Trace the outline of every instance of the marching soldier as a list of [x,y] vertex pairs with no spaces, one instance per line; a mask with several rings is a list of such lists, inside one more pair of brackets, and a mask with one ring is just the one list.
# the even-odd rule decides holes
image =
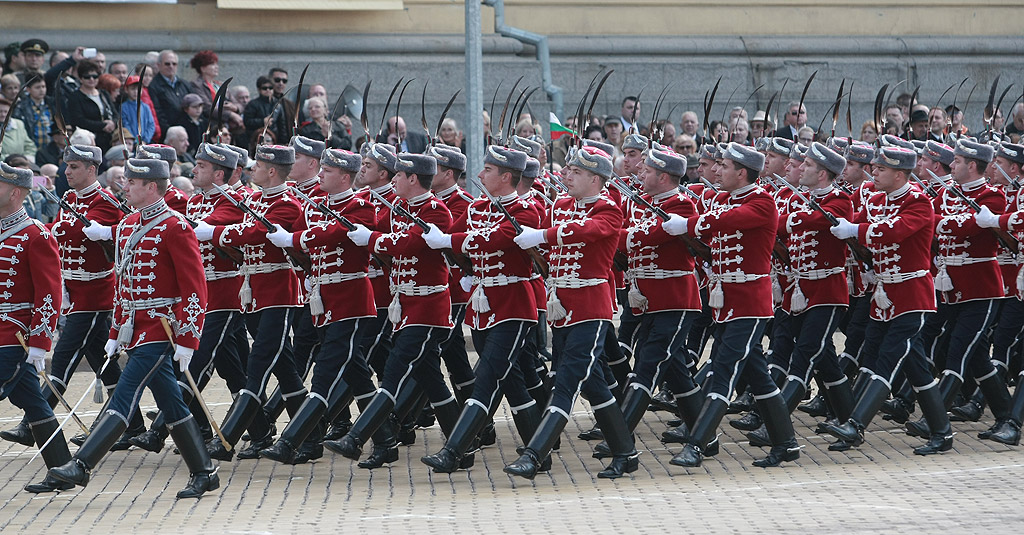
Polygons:
[[[424,226],[431,223],[446,231],[451,225],[450,211],[429,190],[437,169],[436,160],[426,155],[402,153],[396,157],[395,192],[399,197],[389,215],[390,232],[373,231],[361,224],[347,234],[357,246],[371,246],[374,253],[390,255],[394,258],[390,273],[392,301],[388,308],[388,317],[394,328],[391,351],[385,364],[378,391],[356,420],[348,434],[336,441],[325,441],[325,448],[357,461],[367,439],[387,422],[393,409],[398,421],[403,421],[415,407],[415,396],[401,396],[412,378],[426,393],[445,436],[450,436],[459,414],[459,404],[447,387],[440,370],[440,346],[453,326],[449,314],[437,311],[450,311],[451,303],[448,285],[448,268],[441,254],[429,248],[423,238]],[[374,451],[381,459],[373,465],[362,465],[367,468],[375,468],[398,459],[397,449],[389,448],[386,452]],[[405,403],[396,405],[400,395]],[[386,222],[378,226],[383,230]]]
[[[168,145],[156,144],[140,145],[136,158],[146,159],[159,159],[165,161],[170,169],[177,161],[177,154],[175,149]],[[165,201],[170,209],[182,214],[187,211],[187,203],[188,199],[181,190],[172,185],[168,184],[167,190],[164,196]]]
[[[0,259],[1,272],[6,278],[5,298],[0,304],[0,399],[9,398],[14,405],[24,410],[31,437],[41,449],[41,454],[47,467],[61,466],[71,458],[66,442],[51,408],[39,388],[38,374],[45,372],[45,354],[51,347],[61,307],[60,266],[57,243],[51,232],[39,222],[28,217],[22,203],[32,187],[32,172],[27,169],[13,168],[0,161],[0,248],[6,251]],[[27,491],[34,493],[68,490],[74,486],[48,476],[42,482],[26,486]]]
[[729,397],[741,375],[755,400],[771,440],[772,448],[767,458],[755,461],[754,466],[769,467],[797,459],[799,455],[791,420],[778,388],[769,375],[766,360],[760,345],[766,325],[773,314],[769,274],[772,248],[778,223],[778,214],[771,196],[755,183],[763,168],[765,156],[747,147],[731,142],[723,152],[723,162],[718,165],[723,198],[717,208],[702,215],[685,218],[674,216],[662,226],[672,235],[689,234],[696,238],[709,238],[713,257],[709,302],[719,327],[708,392],[684,449],[671,460],[675,466],[699,467],[710,444],[712,452],[716,450],[715,432],[729,405]]
[[[233,336],[240,331],[244,334],[245,328],[238,296],[242,281],[235,261],[228,257],[226,250],[216,248],[208,241],[201,241],[199,245],[207,288],[208,302],[204,327],[198,348],[188,366],[200,389],[204,388],[212,376],[215,366],[226,381],[230,393],[235,394],[245,386],[245,369]],[[226,182],[237,165],[237,154],[226,147],[204,143],[197,149],[193,180],[200,192],[189,199],[186,216],[193,221],[203,221],[210,225],[226,225],[241,222],[244,214],[223,195],[232,195],[237,202],[242,202],[242,196],[229,189]],[[162,413],[154,419],[149,431],[131,439],[131,444],[151,452],[160,452],[167,436],[166,417]],[[187,382],[179,381],[183,400],[199,422],[201,428],[208,428],[209,424]],[[234,252],[240,259],[241,252]]]
[[363,409],[375,392],[363,351],[365,343],[372,334],[370,327],[376,315],[368,272],[371,257],[364,247],[357,246],[346,236],[347,228],[339,221],[342,217],[350,224],[375,225],[375,209],[368,201],[356,195],[352,187],[353,177],[360,169],[362,157],[348,151],[327,148],[322,154],[319,189],[325,197],[313,200],[324,203],[326,210],[307,204],[304,208],[303,230],[297,229],[294,233],[277,227],[268,237],[278,247],[298,247],[310,253],[314,270],[307,275],[310,284],[309,303],[312,325],[324,332],[313,370],[311,390],[300,408],[274,445],[260,452],[260,456],[284,463],[297,464],[322,456],[323,417],[331,421],[354,400]]
[[179,386],[175,380],[172,360],[182,370],[186,369],[194,351],[198,348],[207,304],[206,288],[198,245],[190,227],[179,214],[169,210],[163,197],[170,178],[166,162],[149,159],[129,159],[125,165],[128,203],[137,210],[119,223],[113,237],[117,246],[115,259],[118,281],[112,325],[105,348],[109,359],[126,347],[129,358],[105,413],[101,415],[93,430],[70,462],[49,470],[49,477],[76,485],[87,486],[91,474],[110,447],[125,430],[142,389],[148,386],[166,419],[170,432],[191,474],[188,485],[176,494],[178,498],[193,498],[219,488],[219,478],[203,443],[198,425],[183,402]]
[[614,304],[609,286],[612,258],[617,246],[623,217],[621,208],[602,194],[606,181],[614,174],[610,156],[600,149],[584,146],[574,152],[566,167],[565,178],[569,196],[558,199],[552,208],[549,229],[524,228],[514,241],[524,250],[546,243],[550,244],[550,293],[548,297],[548,320],[552,327],[552,343],[558,368],[551,400],[536,431],[518,459],[505,467],[506,473],[531,479],[548,465],[548,458],[554,444],[567,423],[577,396],[582,393],[591,405],[598,426],[610,448],[614,460],[597,477],[616,478],[637,470],[638,462],[633,437],[627,426],[601,365],[598,360],[610,326]]
[[931,373],[920,336],[927,313],[934,312],[936,307],[931,271],[931,246],[934,230],[934,210],[926,195],[911,187],[908,180],[918,158],[913,150],[900,147],[880,147],[872,161],[875,171],[874,187],[878,190],[866,203],[854,223],[841,218],[831,231],[839,239],[855,238],[870,249],[877,281],[872,297],[872,309],[861,353],[861,371],[853,387],[855,405],[847,421],[836,425],[826,424],[826,430],[842,442],[831,445],[829,450],[842,450],[864,443],[864,431],[888,396],[897,375],[902,371],[915,390],[931,432],[928,443],[914,450],[915,454],[926,455],[950,450],[952,446],[952,433],[936,380]]
[[[540,409],[527,391],[519,361],[520,354],[537,321],[535,296],[531,282],[532,268],[530,257],[513,242],[516,235],[514,223],[534,228],[540,224],[539,214],[528,201],[520,198],[516,191],[520,174],[526,167],[527,155],[520,151],[493,145],[488,147],[480,179],[488,197],[476,200],[453,226],[458,232],[447,234],[434,227],[423,237],[432,249],[452,249],[471,257],[475,274],[469,311],[466,316],[479,356],[473,388],[459,418],[444,447],[437,453],[420,459],[437,472],[449,473],[469,464],[467,454],[475,437],[485,428],[504,394],[508,401],[520,436],[526,443],[532,436],[540,420]],[[493,203],[501,203],[504,212]]]
[[[295,365],[289,333],[298,303],[298,280],[290,262],[288,252],[274,245],[268,240],[265,228],[257,218],[290,230],[301,213],[298,203],[287,191],[286,178],[295,159],[293,147],[264,144],[257,149],[253,182],[262,189],[249,197],[244,205],[249,207],[243,222],[227,225],[212,225],[200,221],[195,230],[199,241],[211,241],[218,247],[241,247],[245,258],[239,269],[243,277],[239,295],[247,329],[253,337],[252,349],[248,357],[245,386],[234,400],[221,427],[225,438],[233,447],[247,428],[251,444],[238,452],[239,459],[256,459],[260,450],[273,444],[272,426],[263,413],[260,400],[264,394],[271,372],[277,377],[288,414],[294,416],[307,394]],[[220,438],[215,437],[206,445],[212,457],[229,462],[235,453],[226,449]]]

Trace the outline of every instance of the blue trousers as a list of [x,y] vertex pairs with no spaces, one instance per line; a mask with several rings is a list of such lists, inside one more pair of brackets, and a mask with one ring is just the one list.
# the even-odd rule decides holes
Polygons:
[[614,401],[599,360],[604,347],[606,332],[610,325],[609,321],[595,320],[552,329],[552,342],[553,354],[557,363],[557,371],[549,408],[559,411],[568,419],[577,397],[581,394],[587,399],[592,408],[600,408]]
[[444,380],[440,367],[440,346],[449,334],[450,329],[439,327],[413,326],[403,328],[395,332],[392,338],[392,348],[387,360],[378,391],[382,391],[395,401],[400,391],[408,385],[410,379],[415,379],[416,384],[425,391],[432,405],[440,405],[454,398]]
[[372,318],[354,318],[333,322],[322,328],[324,335],[319,351],[315,358],[311,388],[311,392],[320,396],[324,399],[330,399],[332,391],[344,385],[351,387],[354,397],[360,397],[371,393],[375,390],[363,351],[364,339],[372,335],[371,328]]
[[192,415],[183,402],[180,387],[176,380],[174,369],[176,365],[173,361],[174,346],[168,342],[153,342],[137,346],[129,351],[129,359],[123,370],[119,381],[109,401],[107,412],[120,418],[127,424],[136,410],[144,388],[149,388],[168,425],[172,426]]
[[[926,320],[926,312],[904,314],[885,322],[870,319],[865,334],[865,339],[862,351],[862,369],[880,377],[892,386],[898,373],[902,371],[913,387],[926,387],[934,381],[925,352],[921,332]],[[864,362],[870,362],[870,367],[866,366]]]
[[636,330],[636,342],[634,374],[630,382],[630,388],[643,388],[649,395],[653,395],[655,388],[664,376],[667,380],[669,389],[674,393],[690,392],[695,386],[687,366],[689,354],[685,346],[691,326],[701,313],[694,311],[664,311],[648,313],[639,316],[639,324]]
[[733,320],[719,324],[712,359],[712,371],[709,395],[728,401],[737,381],[742,378],[753,395],[759,397],[768,396],[779,390],[769,375],[767,362],[762,348],[761,341],[769,319],[764,318],[750,318]]
[[42,394],[39,385],[39,380],[34,366],[26,362],[27,354],[21,346],[8,346],[0,348],[0,399],[7,398],[17,407],[25,411],[25,420],[30,423],[42,422],[54,417],[54,413]]
[[488,411],[493,411],[503,393],[513,410],[519,410],[535,403],[532,397],[528,394],[519,358],[525,341],[534,334],[532,328],[535,322],[513,320],[503,322],[484,330],[472,330],[473,342],[480,356],[475,369],[476,378],[469,403],[476,402]]

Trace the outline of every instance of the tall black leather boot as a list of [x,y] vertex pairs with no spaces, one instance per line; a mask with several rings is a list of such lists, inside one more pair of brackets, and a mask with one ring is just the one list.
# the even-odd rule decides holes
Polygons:
[[1002,421],[997,421],[995,426],[985,432],[979,434],[979,438],[988,439],[1005,444],[1014,446],[1019,445],[1021,433],[1021,425],[1024,420],[1024,373],[1017,380],[1017,385],[1007,411],[1007,417]]
[[[435,454],[422,457],[421,462],[433,468],[434,472],[443,473],[452,473],[459,469],[461,460],[469,451],[476,436],[489,420],[489,413],[478,403],[467,403],[453,428],[449,431],[445,445]],[[444,421],[440,420],[444,429]]]
[[410,380],[396,398],[394,412],[400,429],[396,432],[397,443],[401,445],[415,445],[416,437],[415,430],[417,417],[426,405],[428,400],[425,392],[414,380]]
[[894,421],[901,424],[905,424],[915,409],[914,401],[915,395],[912,387],[909,382],[904,378],[900,387],[893,395],[893,399],[884,402],[880,410],[886,415],[884,419]]
[[827,425],[828,433],[842,440],[852,447],[858,446],[864,442],[863,432],[877,413],[882,403],[889,396],[889,388],[884,381],[879,378],[870,380],[865,387],[862,395],[855,405],[848,420],[840,425]]
[[[130,444],[150,452],[159,453],[162,449],[168,436],[168,430],[166,426],[166,420],[162,411],[158,411],[149,429],[144,432],[129,438],[128,441]],[[195,418],[196,408],[200,412],[202,411],[201,407],[196,406],[196,402],[193,394],[190,389],[182,389],[182,399]],[[205,420],[205,413],[202,418]],[[200,422],[197,417],[197,424]]]
[[986,401],[982,390],[979,388],[974,391],[972,396],[963,404],[958,406],[952,407],[950,411],[951,415],[951,421],[962,421],[975,422],[979,421],[984,412]]
[[[793,412],[803,399],[806,392],[806,388],[803,383],[795,379],[787,378],[781,389],[779,396],[783,403],[787,411],[787,415]],[[773,441],[767,428],[767,421],[765,420],[763,425],[757,429],[746,434],[752,446],[757,447],[774,446],[775,442]],[[758,402],[758,411],[765,404]]]
[[[71,457],[65,438],[62,431],[58,431],[59,425],[55,417],[30,425],[31,432],[37,446],[41,448],[40,454],[48,468],[58,467],[70,461]],[[75,484],[58,480],[47,473],[42,482],[26,485],[25,490],[31,493],[39,493],[68,490],[73,488]],[[55,432],[57,433],[47,446],[43,448],[47,441]]]
[[[1009,445],[1016,445],[1019,441],[1019,430],[1014,437],[1012,424],[1007,427],[1006,422],[1011,422],[1013,418],[1013,403],[1005,382],[999,374],[994,374],[979,382],[979,390],[988,401],[996,421],[994,426],[986,433],[980,433],[979,438],[991,439]],[[1002,431],[997,435],[995,431]],[[1018,386],[1018,391],[1023,387]]]
[[295,464],[296,452],[313,430],[319,424],[327,409],[322,398],[315,396],[307,396],[296,414],[290,421],[276,442],[271,446],[264,449],[259,452],[260,457],[286,464]]
[[279,418],[286,408],[280,387],[276,387],[267,399],[266,403],[263,404],[263,411],[268,422],[275,423]]
[[84,487],[88,484],[91,472],[108,452],[111,445],[116,442],[128,425],[119,417],[109,413],[103,413],[83,444],[71,459],[63,465],[48,469],[48,476],[60,481]]
[[[624,417],[622,410],[616,404],[610,404],[594,411],[594,416],[605,437],[608,446],[612,455],[612,461],[605,469],[598,473],[598,478],[614,479],[638,470],[638,454],[635,448],[635,443],[633,433]],[[643,390],[635,389],[630,392],[641,393],[647,397]],[[635,407],[637,402],[633,402]]]
[[[849,418],[854,406],[854,401],[852,389],[849,381],[844,379],[841,383],[829,385],[826,385],[824,394],[826,398],[831,405],[835,414],[835,423],[845,422]],[[820,432],[826,432],[822,426]]]
[[[267,428],[265,432],[260,436],[254,436],[252,425],[250,427],[250,441],[245,447],[238,450],[238,459],[258,459],[261,450],[271,447],[274,443],[274,432],[273,428]],[[283,399],[282,405],[292,420],[295,417],[305,401],[306,397],[305,390]],[[254,420],[258,419],[261,415],[257,414],[254,418]]]
[[664,443],[675,443],[686,444],[689,440],[689,432],[693,427],[699,415],[705,399],[699,387],[693,390],[683,394],[677,394],[675,398],[677,410],[677,414],[683,424],[678,427],[666,431],[662,433],[661,441]]
[[[622,416],[625,421],[628,430],[631,432],[635,429],[650,405],[651,397],[644,389],[638,388],[628,388],[621,407]],[[599,459],[612,456],[613,452],[606,437],[606,440],[596,445],[593,457]],[[600,421],[598,425],[600,428]]]
[[933,384],[927,388],[917,391],[917,399],[920,404],[923,415],[931,432],[927,443],[923,446],[914,449],[914,453],[918,455],[928,455],[950,450],[952,446],[952,434],[949,417],[937,386]]
[[170,427],[168,432],[181,454],[182,459],[189,470],[190,476],[188,484],[176,494],[177,498],[197,498],[205,493],[219,488],[220,484],[219,477],[203,442],[200,428],[194,418],[191,417]]
[[354,423],[348,434],[336,441],[325,441],[324,445],[327,449],[353,460],[358,460],[362,452],[362,446],[372,434],[376,431],[388,420],[395,405],[391,397],[381,390],[368,402]]
[[728,402],[716,396],[705,398],[701,411],[690,433],[690,441],[686,444],[681,452],[673,457],[670,463],[677,466],[692,467],[699,467],[702,462],[705,450],[714,439],[718,427],[728,408]]
[[31,446],[34,444],[32,432],[28,423],[25,419],[22,419],[15,427],[4,431],[0,431],[0,438],[26,446]]
[[[221,426],[222,433],[230,446],[234,447],[239,441],[243,433],[256,416],[257,412],[263,409],[259,399],[249,391],[242,390],[234,400]],[[232,461],[234,454],[234,449],[229,452],[218,436],[207,442],[206,448],[212,458],[223,461]]]
[[[795,406],[803,398],[802,393],[805,389],[802,384],[797,381],[788,381],[784,386],[783,393],[758,400],[760,411],[765,423],[765,427],[771,443],[771,450],[766,458],[755,461],[752,465],[763,468],[777,466],[786,461],[793,461],[799,458],[799,448],[797,444],[790,414]],[[789,400],[785,399],[787,394],[797,398]],[[787,406],[787,401],[791,402],[792,406]]]
[[549,456],[552,448],[567,424],[568,420],[559,412],[547,410],[540,422],[535,433],[518,459],[503,468],[503,472],[532,480],[540,470],[544,460]]
[[327,412],[325,417],[326,421],[330,423],[330,428],[324,435],[323,440],[337,440],[344,436],[352,426],[350,407],[354,398],[354,394],[349,386],[341,387],[340,385],[331,391],[327,401]]
[[[961,379],[952,374],[943,374],[938,385],[938,392],[946,411],[952,407],[954,400],[959,393],[963,383]],[[928,439],[930,438],[932,434],[926,419],[922,419],[906,423],[907,435]]]

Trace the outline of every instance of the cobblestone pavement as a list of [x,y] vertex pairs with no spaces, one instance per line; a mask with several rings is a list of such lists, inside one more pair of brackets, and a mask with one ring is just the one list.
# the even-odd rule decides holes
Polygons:
[[[382,529],[406,529],[419,533],[483,532],[586,533],[821,532],[1005,532],[1024,525],[1024,511],[1018,502],[1024,471],[1023,451],[974,438],[992,422],[989,414],[979,423],[956,423],[955,451],[922,459],[910,451],[920,442],[892,423],[876,420],[863,447],[847,453],[827,452],[827,439],[813,434],[814,420],[798,412],[796,428],[803,449],[800,460],[774,469],[753,468],[749,463],[766,452],[749,446],[738,431],[724,425],[723,452],[695,470],[671,466],[668,462],[678,446],[667,448],[657,440],[670,416],[664,412],[648,413],[637,432],[642,465],[632,476],[614,481],[596,479],[602,463],[590,457],[589,444],[574,437],[593,424],[587,409],[580,403],[564,435],[551,472],[531,482],[505,475],[501,467],[512,460],[519,441],[506,406],[495,415],[499,443],[478,454],[475,468],[448,476],[430,473],[418,458],[439,449],[443,442],[438,426],[417,432],[416,445],[401,448],[401,459],[390,467],[369,472],[330,452],[316,463],[291,467],[265,460],[220,463],[221,489],[199,500],[175,500],[175,492],[187,483],[188,470],[169,447],[158,455],[137,450],[109,454],[93,474],[89,488],[38,496],[22,492],[23,485],[41,479],[45,471],[41,458],[28,463],[37,450],[8,442],[0,443],[0,533],[126,532],[263,534],[278,533],[382,533]],[[215,380],[207,396],[218,419],[226,413],[230,400],[222,382]],[[10,428],[21,414],[8,401],[0,404],[0,427]],[[68,397],[71,404],[86,392],[87,373],[75,377]],[[83,420],[92,421],[99,406],[86,399]],[[154,406],[151,398],[143,400],[144,410]]]

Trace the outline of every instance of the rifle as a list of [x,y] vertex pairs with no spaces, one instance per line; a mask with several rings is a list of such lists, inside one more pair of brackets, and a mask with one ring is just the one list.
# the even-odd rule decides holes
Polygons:
[[[356,225],[321,202],[315,199],[309,197],[295,187],[288,188],[301,200],[308,205],[312,206],[318,210],[323,214],[335,220],[349,231],[356,229]],[[374,260],[384,271],[389,272],[391,267],[391,258],[372,251],[369,253]]]
[[1011,185],[1016,189],[1020,189],[1021,185],[1017,180],[1009,176],[1003,168],[997,163],[994,160],[992,163],[1007,181]]
[[[233,197],[222,187],[216,184],[210,184],[217,190],[224,195],[227,200],[244,213],[250,216],[258,222],[263,225],[266,230],[273,232],[276,226],[263,216],[258,214],[250,207],[244,203],[237,200]],[[284,252],[293,263],[302,269],[307,273],[312,273],[312,268],[311,261],[308,255],[294,248],[283,248]]]
[[[620,177],[613,177],[611,181],[613,186],[635,203],[643,206],[647,209],[652,211],[657,217],[663,221],[667,221],[671,216],[662,209],[653,205],[644,198],[630,186],[622,181]],[[712,262],[712,256],[710,247],[691,236],[687,234],[683,234],[677,237],[686,244],[690,250],[691,254],[707,262]]]
[[[830,224],[832,226],[837,226],[839,223],[838,219],[832,214],[824,210],[817,201],[810,197],[806,196],[791,184],[783,180],[785,186],[791,190],[796,196],[814,210],[822,214]],[[872,258],[873,255],[869,249],[854,238],[847,238],[842,241],[847,243],[856,259],[870,267],[873,265]]]
[[[992,228],[991,230],[996,236],[1000,244],[1006,249],[1015,254],[1019,253],[1019,243],[1017,239],[1006,231],[996,228]],[[951,191],[971,208],[975,213],[980,212],[981,208],[975,200],[966,196],[957,184],[950,184],[945,191]],[[928,172],[935,180],[942,180],[937,176],[929,168]]]
[[[425,232],[429,232],[430,226],[421,219],[417,217],[403,207],[389,201],[385,197],[369,188],[369,194],[376,199],[394,213],[411,221]],[[464,273],[468,275],[473,273],[471,261],[465,255],[457,254],[451,249],[442,249],[441,251],[444,257],[451,263],[462,269]]]
[[[488,199],[491,203],[512,225],[517,236],[524,230],[518,222],[508,211],[500,201],[491,195],[484,185],[477,177],[468,177],[469,180],[473,182]],[[540,251],[535,247],[530,247],[526,252],[533,262],[535,267],[542,277],[547,278],[549,274],[549,268],[547,263]]]
[[[57,202],[60,208],[72,215],[77,219],[85,226],[89,226],[92,222],[87,217],[74,209],[67,201],[62,198],[58,197],[52,192],[45,188],[40,188],[40,191],[53,202]],[[114,244],[112,240],[105,240],[98,242],[103,251],[105,256],[108,261],[113,261],[114,257]]]
[[117,208],[125,215],[130,215],[128,214],[134,213],[135,210],[128,206],[122,201],[117,199],[109,194],[101,188],[98,192],[100,196]]

